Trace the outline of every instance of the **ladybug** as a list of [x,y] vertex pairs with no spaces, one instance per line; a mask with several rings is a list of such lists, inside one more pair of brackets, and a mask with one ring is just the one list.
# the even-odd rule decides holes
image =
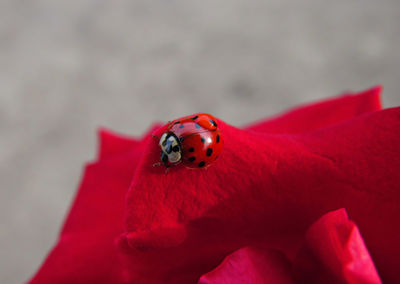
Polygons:
[[215,119],[212,115],[204,113],[199,113],[172,121],[167,124],[167,129],[161,136],[159,143],[161,150],[161,163],[156,164],[163,165],[167,168],[174,165],[181,163],[188,168],[205,168],[212,164],[217,159],[223,148],[223,139]]

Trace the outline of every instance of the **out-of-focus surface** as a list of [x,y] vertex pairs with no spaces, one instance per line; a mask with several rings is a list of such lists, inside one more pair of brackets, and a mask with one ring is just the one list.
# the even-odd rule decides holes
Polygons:
[[94,157],[96,149],[96,128],[105,126],[127,134],[141,135],[154,120],[164,121],[195,112],[209,112],[233,125],[241,125],[276,113],[294,105],[328,97],[346,90],[361,90],[376,84],[384,85],[384,107],[400,105],[400,51],[400,1],[387,1],[258,1],[254,0],[232,1],[97,1],[93,0],[71,1],[0,1],[0,283],[22,283],[32,275],[56,240],[57,234],[77,188],[84,163]]

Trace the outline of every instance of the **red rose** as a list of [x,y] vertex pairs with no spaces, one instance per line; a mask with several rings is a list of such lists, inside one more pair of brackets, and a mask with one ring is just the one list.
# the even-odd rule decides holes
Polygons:
[[100,132],[100,148],[98,161],[87,166],[82,183],[56,246],[30,283],[198,283],[307,283],[380,283],[380,277],[390,283],[400,282],[397,272],[400,234],[400,176],[400,108],[380,110],[379,86],[358,95],[349,95],[308,106],[302,107],[270,120],[261,121],[242,130],[231,126],[222,121],[217,121],[225,141],[224,149],[218,160],[208,169],[190,170],[176,165],[166,176],[162,167],[151,167],[160,158],[157,142],[150,134],[160,135],[164,128],[157,125],[140,140],[121,137],[104,130]]

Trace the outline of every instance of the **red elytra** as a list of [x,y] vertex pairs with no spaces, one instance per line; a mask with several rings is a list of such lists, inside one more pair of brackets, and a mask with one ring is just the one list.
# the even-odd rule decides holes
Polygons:
[[188,168],[204,168],[209,166],[217,159],[223,148],[223,139],[215,119],[212,115],[204,113],[199,113],[177,119],[168,123],[167,129],[162,135],[159,143],[161,150],[161,161],[164,166],[167,167],[181,163]]

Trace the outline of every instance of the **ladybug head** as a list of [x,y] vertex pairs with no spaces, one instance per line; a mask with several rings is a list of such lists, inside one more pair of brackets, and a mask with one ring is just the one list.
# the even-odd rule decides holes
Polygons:
[[161,160],[166,167],[170,164],[175,164],[180,162],[182,157],[182,154],[180,142],[177,136],[172,132],[165,132],[161,137],[159,143],[160,146],[162,151],[161,152]]

